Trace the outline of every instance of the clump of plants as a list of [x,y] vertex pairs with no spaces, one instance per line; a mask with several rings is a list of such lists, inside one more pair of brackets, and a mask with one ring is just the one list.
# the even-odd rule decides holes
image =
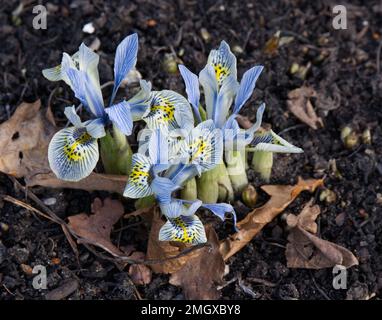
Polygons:
[[[230,202],[248,183],[246,171],[247,165],[247,153],[253,153],[251,165],[265,180],[270,178],[274,152],[299,153],[301,149],[292,145],[270,130],[263,130],[261,126],[265,105],[261,104],[257,110],[255,123],[248,129],[242,129],[236,119],[253,92],[264,66],[255,66],[245,72],[239,83],[237,77],[236,58],[224,40],[217,49],[210,52],[207,63],[198,76],[181,64],[179,69],[184,81],[187,99],[180,94],[170,90],[153,91],[150,82],[141,80],[139,92],[127,100],[115,101],[118,89],[128,73],[136,65],[138,48],[138,36],[134,34],[125,38],[117,47],[114,64],[114,86],[109,101],[105,103],[100,84],[98,69],[99,56],[83,43],[73,56],[64,52],[60,66],[42,71],[45,77],[53,81],[63,80],[70,86],[80,103],[88,113],[90,120],[83,121],[77,113],[78,106],[65,107],[65,114],[72,125],[57,132],[51,140],[48,151],[49,165],[59,179],[70,181],[79,181],[92,173],[100,158],[106,173],[127,174],[127,183],[123,195],[128,198],[138,199],[137,205],[144,206],[155,201],[167,221],[159,231],[159,240],[199,244],[207,241],[205,230],[202,222],[196,213],[198,209],[205,208],[224,221],[227,213],[231,215],[236,229],[236,214]],[[134,122],[145,122],[145,128],[137,134],[138,148],[134,154],[126,138],[133,133]],[[204,104],[200,104],[201,96],[201,87],[204,95]]]

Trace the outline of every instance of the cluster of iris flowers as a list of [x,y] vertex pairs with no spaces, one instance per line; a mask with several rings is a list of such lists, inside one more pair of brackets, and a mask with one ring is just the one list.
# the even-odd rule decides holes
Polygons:
[[[98,141],[104,139],[112,128],[114,137],[131,135],[135,121],[145,121],[146,127],[138,134],[139,149],[123,162],[129,178],[123,196],[135,199],[154,199],[167,220],[159,232],[159,240],[199,244],[207,241],[204,226],[196,213],[199,208],[206,208],[224,221],[227,213],[231,215],[236,229],[236,217],[234,209],[230,204],[217,201],[228,201],[248,183],[246,173],[246,150],[254,151],[253,162],[256,163],[256,153],[260,161],[271,162],[273,152],[298,153],[303,151],[290,144],[270,130],[266,131],[261,128],[262,117],[265,107],[264,103],[257,109],[256,122],[250,129],[241,129],[236,118],[244,105],[251,96],[263,67],[255,66],[244,73],[240,83],[237,79],[236,58],[225,41],[221,42],[219,48],[210,52],[206,66],[198,76],[181,64],[178,69],[184,80],[187,98],[171,90],[153,91],[150,82],[140,80],[140,91],[128,100],[115,102],[116,94],[123,81],[136,64],[138,48],[138,36],[134,34],[125,38],[117,47],[114,65],[114,85],[109,103],[105,105],[101,90],[98,70],[99,56],[83,43],[72,57],[64,52],[60,66],[43,70],[44,76],[52,81],[62,80],[67,83],[90,116],[90,120],[82,121],[74,105],[65,108],[65,114],[72,125],[57,132],[50,142],[48,153],[50,167],[58,178],[69,181],[77,181],[89,176],[96,166],[100,155]],[[200,103],[200,85],[203,89],[205,108]]]

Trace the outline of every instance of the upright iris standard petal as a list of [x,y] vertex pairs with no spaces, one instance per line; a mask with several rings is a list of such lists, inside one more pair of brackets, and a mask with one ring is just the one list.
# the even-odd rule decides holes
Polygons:
[[203,88],[204,92],[206,108],[207,118],[212,120],[213,114],[217,101],[219,86],[218,88],[218,83],[216,80],[215,72],[213,66],[207,64],[205,68],[200,72],[199,76],[199,80]]
[[80,128],[70,127],[58,131],[53,137],[49,145],[48,152],[48,158],[51,169],[59,179],[70,181],[78,181],[84,178],[90,174],[96,166],[99,156],[97,140],[90,136],[84,127]]
[[191,216],[181,216],[173,219],[169,219],[162,227],[159,232],[159,241],[173,241],[196,245],[199,244],[206,243],[207,239],[204,227],[201,221],[195,214]]
[[86,100],[90,109],[95,116],[99,118],[103,117],[105,113],[104,106],[104,104],[102,94],[100,88],[97,89],[93,84],[88,74],[82,71],[80,71],[80,76],[82,81],[83,81]]
[[172,130],[181,128],[189,131],[193,127],[194,121],[192,111],[190,105],[184,97],[173,91],[169,90],[165,90],[161,91],[153,91],[151,94],[151,99],[150,106],[145,113],[142,118],[147,124],[150,129],[157,129]]
[[141,154],[137,153],[132,156],[132,160],[131,171],[128,178],[128,181],[123,194],[125,197],[134,198],[140,198],[148,196],[154,193],[150,185],[153,178],[151,172],[152,164],[149,158]]
[[186,156],[189,164],[195,164],[201,167],[203,172],[211,169],[221,162],[223,150],[223,143],[221,131],[220,129],[216,129],[212,120],[208,120],[201,123],[195,128],[191,132],[182,146],[180,152],[182,158]]
[[254,148],[253,151],[262,151],[280,153],[302,153],[303,151],[302,149],[295,146],[291,144],[284,139],[279,136],[271,130],[267,131],[264,131],[259,132],[255,133],[254,138],[251,144]]
[[94,87],[98,90],[100,90],[100,85],[98,69],[99,59],[99,55],[92,50],[83,43],[82,43],[79,48],[78,56],[79,70],[83,71],[88,74],[90,79],[92,82]]
[[133,121],[130,109],[129,103],[126,101],[122,101],[121,103],[115,104],[110,107],[106,108],[105,111],[109,118],[112,123],[116,125],[116,126],[123,134],[127,135],[127,136],[131,134],[133,126]]
[[219,91],[217,98],[215,107],[213,111],[212,118],[217,128],[222,128],[228,117],[230,107],[236,94],[238,88],[238,84],[236,79],[230,74],[223,83]]
[[111,104],[114,99],[116,93],[122,81],[126,76],[131,69],[135,66],[137,60],[138,44],[138,37],[136,33],[126,37],[117,47],[114,65],[114,78],[115,82],[110,103]]
[[151,90],[152,86],[150,82],[141,79],[140,84],[141,90],[135,95],[130,99],[128,101],[131,111],[133,119],[133,121],[136,121],[141,120],[143,115],[146,111],[150,104],[151,98]]
[[93,114],[93,112],[90,108],[86,98],[84,83],[82,79],[81,74],[77,69],[72,68],[68,68],[65,72],[71,84],[71,86],[76,98],[80,100],[81,104],[85,106],[89,112]]
[[234,114],[238,114],[240,111],[242,107],[252,94],[256,84],[256,82],[261,73],[263,69],[263,66],[255,66],[245,72],[242,79],[235,99],[235,103],[233,111]]
[[183,65],[179,65],[179,70],[182,76],[185,83],[186,91],[188,97],[188,101],[192,104],[194,114],[199,124],[201,122],[201,118],[199,110],[199,106],[200,94],[198,77],[187,68]]
[[202,208],[203,207],[209,210],[223,221],[225,220],[225,214],[227,213],[231,213],[233,217],[235,229],[236,229],[236,224],[237,220],[235,211],[232,205],[225,203],[218,203],[214,204],[202,204]]

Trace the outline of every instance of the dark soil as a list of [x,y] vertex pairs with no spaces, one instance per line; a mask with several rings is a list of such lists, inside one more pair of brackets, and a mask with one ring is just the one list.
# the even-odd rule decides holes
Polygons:
[[[216,47],[223,38],[237,51],[239,76],[253,64],[264,64],[265,68],[251,102],[242,111],[252,119],[260,102],[265,101],[267,105],[264,122],[271,124],[276,133],[288,129],[282,136],[305,150],[303,155],[277,155],[271,184],[287,184],[295,182],[297,177],[325,177],[325,185],[336,194],[335,202],[319,201],[319,192],[315,196],[322,212],[318,220],[320,237],[347,247],[358,257],[360,265],[349,270],[347,290],[333,290],[331,269],[315,270],[290,269],[286,268],[285,249],[287,233],[285,222],[281,217],[272,222],[247,246],[228,261],[230,271],[225,279],[242,278],[222,288],[222,299],[361,299],[381,296],[382,280],[382,160],[382,73],[376,60],[382,44],[382,7],[379,1],[354,1],[348,4],[348,30],[334,30],[332,26],[332,3],[328,1],[197,1],[191,0],[79,1],[49,1],[48,30],[32,29],[32,8],[38,1],[27,1],[22,12],[12,19],[12,12],[20,2],[0,0],[0,122],[6,121],[22,101],[33,101],[39,97],[46,107],[51,90],[58,89],[51,102],[58,124],[64,126],[63,108],[74,101],[69,88],[62,83],[50,83],[42,77],[41,70],[59,63],[62,51],[73,53],[82,41],[89,45],[96,36],[101,40],[100,82],[112,81],[114,52],[118,43],[128,34],[138,31],[140,44],[137,68],[145,79],[152,81],[154,89],[170,89],[183,92],[183,85],[179,74],[168,74],[162,65],[165,55],[174,51],[192,71],[198,71],[204,66],[209,50]],[[41,219],[24,209],[0,200],[0,299],[43,299],[47,292],[61,285],[68,279],[77,279],[80,287],[70,295],[70,299],[137,299],[137,293],[132,285],[126,270],[120,271],[112,263],[98,258],[81,246],[79,264],[59,226]],[[90,212],[91,201],[96,197],[106,198],[107,193],[33,188],[33,192],[41,199],[54,198],[58,200],[51,208],[62,218],[82,212]],[[319,93],[314,106],[326,125],[323,129],[312,130],[287,111],[287,93],[305,84],[311,86]],[[150,285],[136,287],[143,299],[182,299],[181,289],[168,284],[168,276],[154,275]],[[129,229],[113,234],[113,239],[122,245],[132,244],[144,251],[148,232],[142,224],[134,224]],[[348,124],[361,134],[368,127],[371,132],[371,144],[361,143],[350,150],[345,148],[340,138],[341,128]],[[48,290],[33,290],[31,277],[24,273],[21,264],[31,266],[41,264],[48,267]],[[279,29],[283,35],[294,36],[294,41],[281,47],[273,56],[262,52],[266,42]],[[25,200],[25,195],[16,189],[8,176],[0,175],[0,195],[8,195]],[[292,63],[311,66],[304,81],[289,73]],[[311,196],[303,193],[285,212],[297,213]],[[82,27],[92,20],[97,29],[91,36],[82,32]],[[335,159],[340,176],[334,174],[329,163]],[[210,33],[208,41],[201,36],[202,27]],[[253,183],[258,186],[263,183],[255,176]],[[128,220],[123,222],[125,226],[137,222]],[[255,293],[250,295],[243,285]]]

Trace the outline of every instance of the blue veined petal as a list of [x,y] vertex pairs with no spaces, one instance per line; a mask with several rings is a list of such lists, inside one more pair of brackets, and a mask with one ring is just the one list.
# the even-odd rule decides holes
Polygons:
[[97,87],[93,85],[93,84],[88,74],[82,71],[80,71],[82,81],[83,81],[86,100],[90,109],[95,116],[99,118],[103,117],[105,113],[103,99],[100,87],[97,90]]
[[236,225],[237,219],[235,211],[231,204],[223,203],[217,203],[215,204],[202,204],[202,208],[203,207],[209,210],[223,221],[225,220],[225,214],[227,213],[231,213],[233,217],[234,222],[234,226],[237,231]]
[[217,100],[218,94],[218,84],[216,80],[214,68],[208,64],[203,68],[199,74],[199,80],[203,88],[204,92],[206,108],[207,118],[209,119],[213,119],[213,114]]
[[70,86],[73,91],[75,90],[75,85],[69,77],[67,71],[72,68],[73,69],[78,70],[79,65],[75,59],[77,55],[77,53],[71,56],[66,53],[63,53],[61,64],[61,78],[66,84]]
[[90,113],[94,113],[90,109],[86,99],[86,95],[84,85],[84,83],[82,79],[81,74],[77,69],[72,68],[68,68],[65,72],[71,84],[71,86],[76,98],[80,100],[80,101]]
[[111,98],[109,103],[111,104],[115,97],[117,91],[122,81],[126,76],[131,69],[135,66],[137,60],[138,44],[138,36],[135,32],[134,34],[127,36],[118,46],[116,52],[114,66],[114,81],[115,81]]
[[207,64],[211,65],[214,69],[215,77],[217,82],[220,87],[230,74],[236,81],[237,77],[236,58],[231,51],[229,45],[223,40],[217,50],[211,50],[208,59]]
[[168,165],[168,141],[166,135],[159,129],[154,129],[151,134],[148,147],[149,149],[149,156],[152,162],[152,163],[157,164]]
[[116,125],[116,126],[123,134],[127,135],[127,136],[131,134],[133,126],[133,122],[129,104],[127,101],[122,101],[121,103],[115,104],[110,107],[106,108],[105,111],[109,118],[112,123]]
[[190,131],[194,124],[193,114],[190,105],[184,97],[174,91],[168,90],[163,90],[161,91],[153,91],[151,94],[151,98],[150,106],[145,113],[142,118],[147,124],[150,129],[157,129],[172,130],[180,128]]
[[73,105],[74,106],[66,107],[64,113],[68,120],[76,127],[78,127],[78,128],[83,126],[80,118],[77,114],[75,106]]
[[181,215],[187,216],[191,216],[195,214],[198,209],[202,206],[202,201],[198,199],[192,201],[188,200],[179,199],[178,201],[179,201],[183,204],[184,208],[183,212],[185,212]]
[[167,177],[173,181],[175,185],[182,186],[190,179],[197,176],[200,176],[202,172],[202,168],[200,165],[194,164],[187,164],[181,163],[177,165],[175,170],[171,170],[173,166],[166,172],[166,177]]
[[170,203],[171,201],[171,195],[175,190],[179,189],[179,186],[177,185],[171,180],[165,177],[162,177],[158,176],[153,179],[151,186],[151,188],[158,202],[158,203],[163,204]]
[[245,72],[241,81],[240,84],[235,100],[235,105],[233,111],[234,114],[238,114],[245,103],[251,96],[255,87],[257,79],[258,79],[264,67],[262,66],[255,66]]
[[217,128],[222,128],[227,119],[230,107],[231,107],[234,97],[236,94],[239,85],[236,79],[233,75],[229,75],[225,80],[219,91],[217,98],[215,107],[213,111],[212,119],[213,119],[215,124]]
[[263,116],[265,108],[265,103],[262,103],[258,109],[257,108],[256,117],[256,121],[250,129],[245,130],[246,142],[246,144],[249,144],[253,139],[255,132],[260,129],[262,121],[263,121]]
[[67,53],[63,53],[61,64],[56,66],[52,68],[44,69],[42,72],[45,78],[51,81],[58,81],[63,80],[69,85],[71,85],[69,80],[66,74],[66,70],[69,68],[76,68],[75,62],[72,59]]
[[150,82],[141,79],[140,84],[141,90],[134,96],[130,99],[128,101],[129,105],[130,103],[131,114],[132,112],[133,121],[136,121],[141,120],[143,115],[146,111],[150,104],[151,98],[151,90],[152,86]]
[[222,161],[223,147],[223,141],[221,129],[215,129],[214,125],[212,120],[208,120],[201,123],[191,131],[186,140],[187,143],[181,146],[180,153],[182,158],[187,156],[188,160],[188,163],[198,165],[202,168],[202,172],[212,169],[214,167]]
[[175,218],[180,216],[183,215],[184,211],[184,207],[182,203],[180,201],[176,200],[171,200],[171,202],[163,203],[158,204],[160,205],[161,213],[167,217],[168,218]]
[[105,128],[104,120],[102,118],[99,118],[91,120],[85,122],[84,124],[87,131],[92,137],[98,139],[103,137],[106,135]]
[[262,151],[280,153],[302,153],[303,151],[302,149],[295,146],[291,144],[284,139],[279,136],[271,130],[267,131],[255,133],[253,142],[251,143],[254,147],[254,151]]
[[200,94],[198,76],[193,73],[186,67],[183,65],[179,65],[178,67],[181,74],[185,83],[185,89],[188,97],[188,101],[192,104],[194,114],[197,119],[198,123],[202,122],[199,110],[199,106]]
[[59,179],[69,181],[78,181],[88,176],[93,170],[98,162],[99,154],[97,140],[89,135],[85,128],[69,127],[58,131],[53,137],[49,145],[48,152],[48,158],[51,169]]
[[202,223],[199,218],[195,215],[191,216],[181,216],[173,219],[169,219],[162,227],[159,232],[159,241],[173,241],[191,244],[195,245],[198,244],[206,243],[207,239],[204,227]]
[[151,175],[150,171],[152,164],[149,158],[144,155],[138,153],[134,153],[132,157],[132,161],[131,170],[128,179],[128,181],[123,194],[125,197],[134,198],[140,198],[148,196],[153,194],[150,184],[153,178]]

